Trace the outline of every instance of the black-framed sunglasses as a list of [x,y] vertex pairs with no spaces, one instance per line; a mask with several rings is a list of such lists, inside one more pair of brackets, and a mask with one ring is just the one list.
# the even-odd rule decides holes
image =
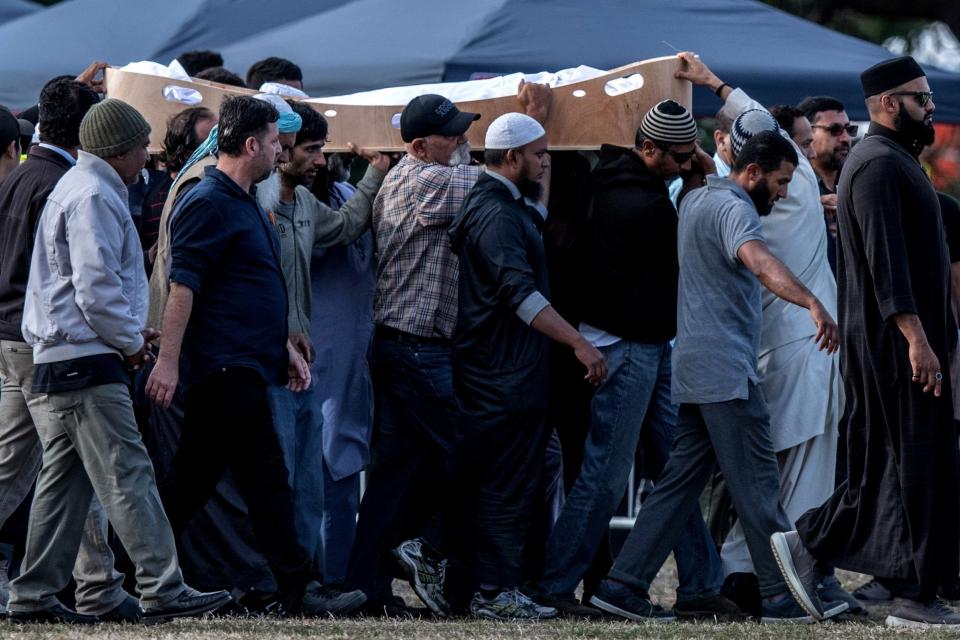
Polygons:
[[837,123],[829,125],[822,125],[814,124],[810,126],[813,128],[823,129],[829,132],[833,137],[838,137],[842,135],[844,131],[851,137],[856,137],[859,129],[858,125],[850,123],[845,124]]
[[659,149],[665,153],[668,153],[678,165],[682,165],[691,160],[696,155],[696,150],[688,152],[679,152],[672,150],[669,146],[657,145]]
[[915,98],[920,107],[924,107],[931,102],[933,95],[933,91],[897,91],[885,95],[896,96],[911,96]]

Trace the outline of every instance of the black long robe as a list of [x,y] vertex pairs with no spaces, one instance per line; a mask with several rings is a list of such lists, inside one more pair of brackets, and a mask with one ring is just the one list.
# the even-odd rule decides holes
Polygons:
[[[838,290],[841,337],[841,367],[849,416],[847,463],[848,477],[825,504],[806,513],[797,524],[802,539],[818,559],[842,568],[884,577],[917,581],[922,597],[933,597],[940,582],[957,579],[958,565],[957,441],[953,425],[948,360],[952,321],[949,304],[949,262],[937,195],[918,162],[897,139],[897,133],[873,123],[866,138],[853,149],[845,165],[839,186]],[[943,393],[938,399],[913,382],[907,344],[892,316],[902,313],[917,314],[944,374]]]

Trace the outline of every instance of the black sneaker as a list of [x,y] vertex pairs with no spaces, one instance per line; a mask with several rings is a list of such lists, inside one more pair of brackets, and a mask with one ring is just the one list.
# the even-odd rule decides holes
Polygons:
[[101,622],[130,623],[138,623],[142,618],[142,613],[137,599],[126,593],[124,599],[115,607],[106,613],[98,616]]
[[608,613],[637,622],[650,622],[663,623],[675,621],[675,617],[650,601],[649,596],[640,590],[610,579],[605,579],[599,586],[597,590],[590,600],[591,604]]
[[875,579],[870,580],[853,591],[854,597],[864,602],[871,603],[889,602],[893,600],[893,595],[884,585]]
[[762,614],[762,597],[760,593],[758,578],[754,573],[735,572],[727,575],[721,588],[721,595],[736,604],[741,610],[753,618],[759,620]]
[[817,621],[798,604],[796,600],[790,592],[785,592],[778,596],[764,598],[762,604],[762,613],[760,618],[761,624],[812,624]]
[[802,544],[796,531],[778,532],[771,535],[770,542],[773,554],[785,579],[786,583],[797,602],[814,620],[819,621],[824,619],[823,608],[816,591],[819,580],[819,576],[815,566],[815,560]]
[[921,629],[926,628],[960,628],[960,615],[942,600],[936,599],[930,602],[923,602],[897,598],[897,605],[885,621],[886,626],[890,627],[911,628]]
[[679,620],[694,620],[722,622],[744,621],[748,616],[735,603],[720,594],[712,596],[685,600],[678,600],[673,607],[673,613]]
[[817,590],[817,594],[821,601],[824,608],[825,617],[831,617],[826,615],[833,608],[830,603],[838,603],[843,602],[847,604],[846,612],[855,615],[867,615],[866,609],[858,599],[844,589],[835,575],[831,573],[832,574],[822,575]]
[[305,588],[301,601],[299,614],[310,617],[337,615],[347,615],[357,610],[365,604],[367,599],[364,593],[358,590],[343,592],[331,587],[324,586],[316,581],[311,581]]
[[95,616],[82,615],[59,604],[46,609],[27,611],[7,611],[7,619],[13,623],[22,624],[34,623],[83,625],[99,623],[99,619]]
[[216,610],[231,601],[231,595],[226,591],[202,592],[186,587],[175,599],[163,605],[143,610],[142,621],[148,625],[163,623],[175,618],[184,617],[196,617]]

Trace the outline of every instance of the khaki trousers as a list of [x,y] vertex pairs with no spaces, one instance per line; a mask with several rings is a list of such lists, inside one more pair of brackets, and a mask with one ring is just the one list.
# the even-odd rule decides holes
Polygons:
[[43,448],[43,460],[30,517],[26,550],[21,575],[11,583],[10,611],[30,611],[48,608],[57,604],[56,594],[66,586],[77,554],[91,498],[95,494],[135,566],[141,606],[145,608],[161,606],[176,598],[185,588],[178,564],[174,538],[157,492],[153,469],[135,422],[129,391],[125,385],[117,383],[97,386],[81,390],[44,394],[49,408],[48,418],[36,424]]
[[[1,527],[27,496],[37,479],[42,459],[42,448],[35,424],[49,419],[49,408],[44,394],[31,393],[33,370],[32,349],[26,343],[0,340],[0,460],[0,525]],[[107,542],[107,518],[98,500],[94,496],[85,522],[79,550],[73,569],[73,576],[77,584],[76,596],[77,610],[87,615],[101,615],[116,607],[127,596],[122,588],[124,576],[114,569],[114,556]]]

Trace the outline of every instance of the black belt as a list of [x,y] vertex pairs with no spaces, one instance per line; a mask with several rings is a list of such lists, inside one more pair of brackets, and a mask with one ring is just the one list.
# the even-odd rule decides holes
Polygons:
[[381,340],[387,340],[401,343],[414,344],[434,344],[438,345],[449,346],[450,340],[443,337],[430,337],[420,336],[406,332],[384,325],[377,325],[375,329],[375,338]]

